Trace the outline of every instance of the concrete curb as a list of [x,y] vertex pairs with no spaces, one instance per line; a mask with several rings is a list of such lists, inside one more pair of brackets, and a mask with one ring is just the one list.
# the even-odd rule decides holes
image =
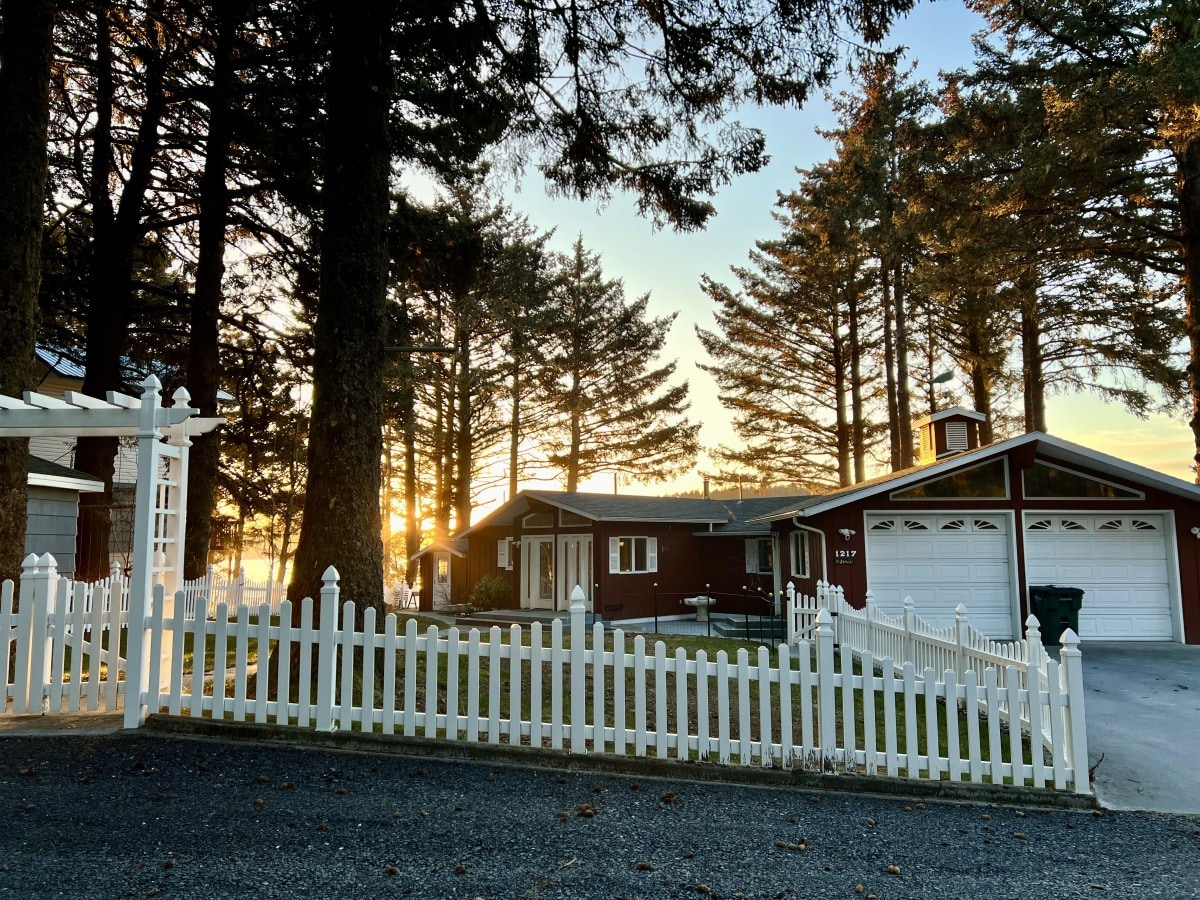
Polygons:
[[667,759],[639,758],[596,753],[574,754],[558,750],[354,732],[323,733],[263,723],[237,723],[159,714],[148,717],[143,728],[129,734],[149,733],[165,736],[271,743],[354,752],[545,769],[762,787],[956,803],[1061,809],[1099,810],[1096,796],[1054,791],[946,781],[932,782],[880,776],[830,775],[804,771],[731,766]]

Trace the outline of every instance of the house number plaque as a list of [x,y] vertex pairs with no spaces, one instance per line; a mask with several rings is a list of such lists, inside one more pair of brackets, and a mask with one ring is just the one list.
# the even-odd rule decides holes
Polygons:
[[840,549],[834,551],[834,564],[851,564],[855,561],[858,551],[854,549]]

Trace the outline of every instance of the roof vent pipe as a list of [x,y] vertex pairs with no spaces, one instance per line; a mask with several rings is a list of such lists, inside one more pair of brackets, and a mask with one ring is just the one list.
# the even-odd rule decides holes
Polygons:
[[703,480],[703,500],[710,500],[710,479],[706,476]]

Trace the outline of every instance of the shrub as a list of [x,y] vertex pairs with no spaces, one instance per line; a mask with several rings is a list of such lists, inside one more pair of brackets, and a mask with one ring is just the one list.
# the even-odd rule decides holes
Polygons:
[[487,574],[480,578],[471,591],[468,597],[468,602],[475,610],[491,610],[511,608],[513,599],[512,587],[508,580],[495,574]]

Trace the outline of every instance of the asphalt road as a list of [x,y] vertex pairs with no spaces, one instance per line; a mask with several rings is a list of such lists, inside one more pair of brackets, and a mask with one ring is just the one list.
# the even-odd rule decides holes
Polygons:
[[947,898],[1200,897],[1200,818],[1159,814],[1049,810],[907,801],[850,795],[392,757],[275,745],[181,738],[134,732],[100,736],[0,737],[0,894],[25,897],[452,897],[523,898],[808,897]]

